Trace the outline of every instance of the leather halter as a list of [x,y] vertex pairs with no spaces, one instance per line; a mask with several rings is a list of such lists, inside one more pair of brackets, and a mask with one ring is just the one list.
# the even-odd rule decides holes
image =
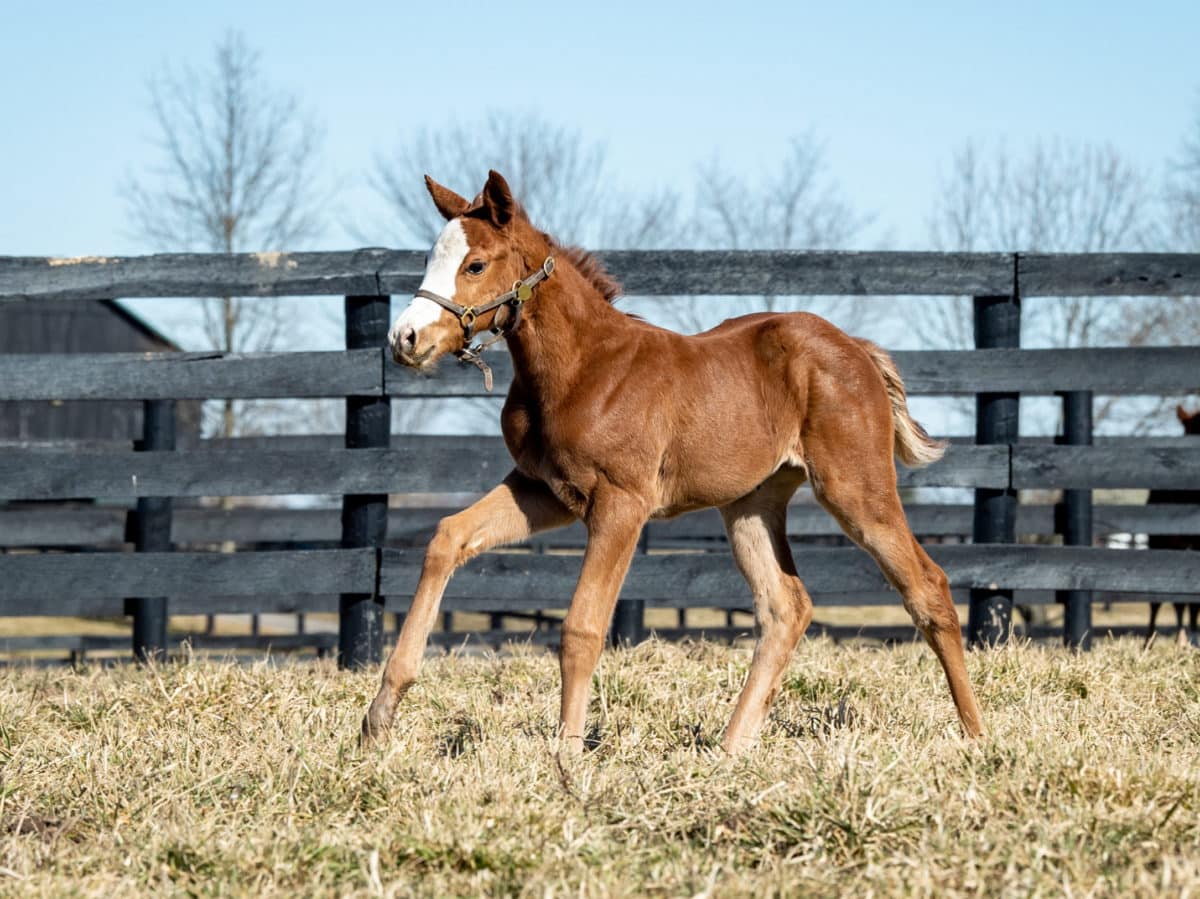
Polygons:
[[[484,376],[485,388],[489,393],[492,389],[493,381],[491,369],[481,358],[481,353],[502,338],[512,333],[519,325],[522,306],[532,295],[532,288],[550,276],[554,270],[555,264],[553,256],[548,256],[538,270],[523,280],[515,282],[511,290],[479,306],[464,306],[423,288],[416,291],[413,296],[430,300],[455,315],[463,329],[466,346],[455,354],[463,362],[469,362],[479,368]],[[498,326],[494,319],[490,331],[496,336],[473,346],[469,345],[475,333],[475,323],[479,316],[506,306],[510,314]]]

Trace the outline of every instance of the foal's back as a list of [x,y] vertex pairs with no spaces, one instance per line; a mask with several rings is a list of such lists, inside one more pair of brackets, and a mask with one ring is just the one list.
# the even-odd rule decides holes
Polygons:
[[[584,488],[597,467],[625,487],[654,497],[649,514],[662,518],[709,506],[722,506],[745,495],[782,469],[792,472],[798,485],[809,475],[811,451],[848,430],[891,466],[891,413],[886,386],[865,345],[818,316],[797,312],[753,314],[730,319],[703,334],[683,335],[627,317],[620,327],[610,323],[587,368],[589,375],[574,385],[535,437],[523,426],[513,456],[528,465],[531,438],[558,478]],[[526,405],[530,400],[517,384],[509,406]],[[544,471],[532,470],[529,475],[545,477]],[[514,426],[508,436],[519,437]]]

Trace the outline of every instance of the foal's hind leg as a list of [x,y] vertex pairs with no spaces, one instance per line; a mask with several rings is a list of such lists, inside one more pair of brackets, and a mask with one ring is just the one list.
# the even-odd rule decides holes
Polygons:
[[792,475],[778,475],[747,496],[721,509],[735,561],[751,588],[760,632],[748,676],[722,740],[722,747],[734,755],[756,736],[772,703],[793,650],[808,626],[812,616],[812,602],[796,571],[786,536],[786,506],[799,481]]
[[966,672],[960,625],[944,571],[930,559],[910,531],[898,496],[890,439],[870,440],[870,428],[865,426],[852,447],[837,444],[837,438],[811,439],[808,446],[813,487],[819,501],[832,513],[848,536],[871,554],[891,584],[902,594],[904,606],[938,658],[944,670],[964,732],[971,737],[982,735],[981,715]]
[[441,521],[427,549],[419,583],[396,645],[384,670],[381,686],[362,724],[363,739],[368,742],[384,733],[390,726],[398,702],[416,679],[429,635],[447,584],[454,570],[475,556],[493,547],[523,539],[535,532],[567,524],[575,519],[543,483],[529,479],[514,471],[497,487],[470,507]]

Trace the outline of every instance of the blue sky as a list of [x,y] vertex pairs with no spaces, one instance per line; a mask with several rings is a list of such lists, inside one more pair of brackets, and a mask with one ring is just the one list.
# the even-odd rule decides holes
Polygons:
[[863,240],[911,249],[927,245],[926,220],[941,170],[964,139],[1003,140],[1015,149],[1042,136],[1110,142],[1135,162],[1155,171],[1175,152],[1200,96],[1200,3],[819,3],[634,4],[320,3],[16,3],[6,0],[0,15],[0,90],[5,126],[0,146],[0,254],[59,255],[145,252],[129,234],[117,184],[154,161],[145,81],[166,62],[206,63],[216,38],[236,27],[262,52],[263,71],[274,83],[298,95],[325,126],[324,166],[341,185],[339,208],[314,248],[339,248],[356,244],[343,223],[378,220],[378,203],[363,185],[374,152],[391,147],[407,129],[481,116],[494,109],[533,110],[605,142],[615,171],[633,188],[666,184],[688,188],[696,164],[715,155],[750,175],[779,159],[790,136],[811,130],[825,142],[830,170],[856,208],[875,214],[876,226]]

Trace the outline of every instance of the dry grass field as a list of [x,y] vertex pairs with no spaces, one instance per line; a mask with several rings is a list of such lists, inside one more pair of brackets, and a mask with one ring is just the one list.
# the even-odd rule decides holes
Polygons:
[[708,644],[644,646],[605,654],[594,685],[592,748],[582,759],[558,759],[554,736],[558,681],[555,658],[529,649],[497,657],[434,658],[400,713],[393,741],[383,750],[359,751],[359,719],[375,687],[376,673],[346,674],[313,662],[238,664],[196,658],[155,668],[7,669],[0,676],[0,890],[13,895],[525,895],[548,896],[1195,895],[1200,893],[1200,653],[1160,644],[1143,653],[1135,641],[1102,641],[1088,656],[1029,646],[969,655],[969,663],[991,731],[976,745],[962,740],[933,654],[917,644],[888,650],[813,640],[800,646],[761,744],[734,761],[712,749],[748,663],[749,651]]

